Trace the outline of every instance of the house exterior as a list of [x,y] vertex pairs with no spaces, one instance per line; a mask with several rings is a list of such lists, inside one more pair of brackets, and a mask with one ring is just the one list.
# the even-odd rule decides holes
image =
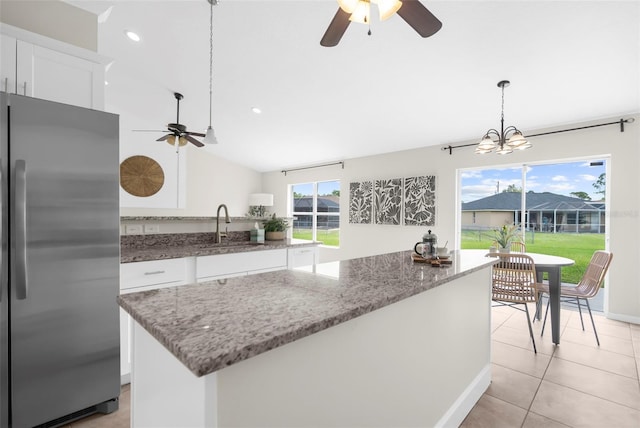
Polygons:
[[508,223],[524,223],[527,230],[532,230],[544,232],[605,233],[605,205],[603,201],[594,202],[548,192],[538,193],[530,191],[525,194],[525,207],[524,218],[522,214],[523,195],[519,192],[503,192],[470,202],[462,204],[462,229],[492,229]]

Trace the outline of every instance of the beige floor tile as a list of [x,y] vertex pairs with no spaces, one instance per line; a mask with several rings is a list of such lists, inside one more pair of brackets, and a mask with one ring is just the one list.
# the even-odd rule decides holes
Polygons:
[[618,428],[629,427],[637,428],[640,424],[640,411],[621,405],[550,382],[543,381],[531,407],[530,411],[570,426],[578,427],[614,427]]
[[[618,353],[632,357],[634,356],[634,350],[632,341],[623,339],[617,337],[600,334],[600,349]],[[574,328],[568,327],[562,332],[561,339],[561,345],[563,341],[568,341],[589,346],[597,346],[596,338],[592,331],[584,331]]]
[[[531,341],[530,334],[526,326],[526,319],[525,322],[525,327],[517,329],[504,325],[495,330],[492,335],[493,340],[519,347],[529,350],[533,350],[533,346]],[[537,352],[545,354],[552,355],[555,348],[550,337],[540,337],[538,333],[534,331],[534,337],[536,344]]]
[[513,404],[528,411],[536,392],[541,382],[541,379],[498,365],[492,364],[492,382],[485,393],[491,396]]
[[480,399],[467,416],[460,426],[462,428],[475,428],[473,427],[484,428],[488,427],[497,428],[509,428],[521,426],[527,413],[525,410],[499,399],[490,396],[485,393]]
[[568,426],[561,423],[548,418],[541,415],[536,414],[532,412],[529,412],[526,417],[522,428],[567,428]]
[[541,379],[549,363],[551,356],[540,353],[535,354],[532,349],[528,350],[515,346],[492,340],[492,354],[491,359],[492,363],[500,365]]
[[[594,320],[596,327],[599,336],[611,336],[627,340],[631,340],[631,332],[629,324],[623,323],[613,320],[607,320],[607,318],[595,316]],[[567,326],[568,327],[582,330],[579,314],[575,312],[568,321]],[[583,312],[584,330],[593,333],[593,328],[588,313]]]
[[554,357],[574,362],[628,377],[638,379],[638,372],[636,366],[635,359],[632,357],[612,352],[592,346],[588,346],[567,341],[561,343],[557,348]]
[[640,385],[637,379],[630,378],[557,358],[552,358],[551,363],[544,377],[544,380],[558,384],[598,397],[639,410],[640,410]]

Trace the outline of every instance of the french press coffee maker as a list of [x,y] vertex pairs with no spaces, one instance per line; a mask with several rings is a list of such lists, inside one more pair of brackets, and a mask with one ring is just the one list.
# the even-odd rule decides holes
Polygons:
[[[426,259],[437,258],[437,236],[431,233],[431,230],[428,230],[428,233],[424,234],[421,242],[417,242],[414,247],[415,253]],[[419,251],[419,246],[421,246],[421,251]]]

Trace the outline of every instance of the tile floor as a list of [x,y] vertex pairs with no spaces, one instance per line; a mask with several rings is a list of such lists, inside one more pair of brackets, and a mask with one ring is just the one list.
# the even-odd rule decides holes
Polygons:
[[[492,383],[462,424],[462,428],[481,427],[521,427],[525,428],[538,427],[640,427],[640,389],[639,378],[640,356],[640,326],[606,319],[600,314],[594,314],[601,345],[597,346],[588,316],[585,317],[585,332],[581,330],[578,312],[571,310],[561,310],[561,344],[557,348],[552,344],[548,327],[541,339],[540,334],[541,322],[533,323],[538,353],[534,354],[530,341],[524,313],[508,307],[497,307],[492,309]],[[66,426],[65,428],[110,428],[129,427],[129,386],[125,385],[122,391],[120,409],[109,415],[94,415]]]

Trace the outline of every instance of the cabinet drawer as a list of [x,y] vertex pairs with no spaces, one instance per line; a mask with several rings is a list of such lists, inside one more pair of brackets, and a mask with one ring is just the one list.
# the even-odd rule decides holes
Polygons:
[[184,258],[176,258],[178,259],[157,260],[153,261],[137,262],[121,264],[120,274],[121,282],[121,290],[165,284],[178,285],[185,283],[186,273],[186,262]]
[[316,247],[306,247],[302,248],[292,248],[288,250],[288,268],[290,269],[303,266],[313,265],[316,263],[318,248]]
[[248,252],[197,257],[197,279],[224,276],[230,276],[242,272],[251,274],[257,271],[285,269],[287,264],[287,249],[280,249],[276,250],[252,251]]

